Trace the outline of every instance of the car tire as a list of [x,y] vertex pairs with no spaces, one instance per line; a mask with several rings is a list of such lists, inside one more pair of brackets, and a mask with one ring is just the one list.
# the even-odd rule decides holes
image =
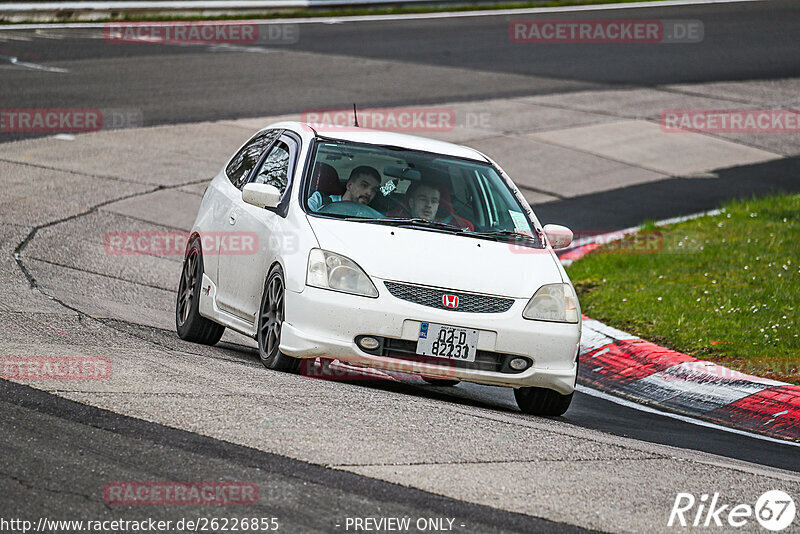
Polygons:
[[442,387],[447,387],[454,386],[460,383],[461,381],[457,379],[445,379],[437,378],[422,376],[421,378],[426,382],[431,385]]
[[285,285],[282,268],[276,264],[270,271],[266,282],[260,305],[257,324],[257,337],[260,358],[264,366],[270,369],[288,372],[297,372],[302,361],[282,353],[279,348],[281,331],[285,315]]
[[209,345],[215,345],[223,335],[225,327],[199,315],[199,302],[203,272],[203,261],[199,242],[196,238],[189,245],[183,264],[176,302],[176,330],[180,338],[187,341]]
[[574,393],[563,395],[550,389],[530,387],[514,388],[514,394],[518,405],[521,411],[528,414],[544,416],[559,416],[564,414],[570,405]]

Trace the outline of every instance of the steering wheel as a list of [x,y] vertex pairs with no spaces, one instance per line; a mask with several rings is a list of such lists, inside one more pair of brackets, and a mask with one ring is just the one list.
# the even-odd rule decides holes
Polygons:
[[339,201],[330,203],[317,210],[317,213],[338,215],[377,219],[382,219],[387,218],[383,214],[367,205],[358,202],[348,201]]

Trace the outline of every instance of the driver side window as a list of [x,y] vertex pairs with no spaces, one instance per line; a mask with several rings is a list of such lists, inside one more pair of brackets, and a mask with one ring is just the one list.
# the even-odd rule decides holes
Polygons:
[[268,130],[257,135],[240,150],[229,163],[226,169],[226,174],[233,185],[239,189],[242,188],[250,172],[256,165],[263,152],[269,145],[279,134],[281,130]]
[[253,183],[273,185],[283,194],[287,188],[288,182],[290,155],[290,147],[282,140],[278,140],[270,150],[252,181]]

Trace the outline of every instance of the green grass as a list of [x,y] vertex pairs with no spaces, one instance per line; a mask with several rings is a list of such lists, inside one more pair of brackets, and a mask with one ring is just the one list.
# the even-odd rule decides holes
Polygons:
[[[445,5],[406,5],[363,7],[346,7],[331,9],[312,8],[308,9],[285,9],[261,12],[245,12],[238,14],[204,16],[188,14],[184,15],[170,15],[165,12],[152,14],[142,13],[129,13],[121,9],[118,15],[112,18],[92,20],[91,22],[136,21],[189,21],[212,20],[255,20],[286,19],[312,17],[340,17],[372,15],[414,14],[511,9],[519,9],[541,7],[551,7],[646,2],[650,0],[528,0],[513,2],[481,2],[473,4]],[[62,12],[51,22],[56,23],[79,20],[74,12]],[[0,20],[0,25],[27,24],[35,21],[25,21],[13,22]]]
[[744,372],[800,384],[800,341],[798,325],[800,290],[800,195],[794,194],[735,202],[724,207],[722,213],[660,228],[649,223],[643,233],[619,243],[603,246],[571,265],[568,272],[578,292],[583,314],[661,345]]

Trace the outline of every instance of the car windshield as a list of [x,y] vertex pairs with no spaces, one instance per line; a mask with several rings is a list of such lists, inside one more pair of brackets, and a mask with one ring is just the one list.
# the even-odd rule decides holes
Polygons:
[[503,241],[513,241],[523,246],[543,248],[542,240],[524,209],[494,167],[486,163],[437,154],[395,147],[359,144],[321,139],[316,141],[311,179],[307,181],[305,198],[307,212],[362,222],[414,227]]

